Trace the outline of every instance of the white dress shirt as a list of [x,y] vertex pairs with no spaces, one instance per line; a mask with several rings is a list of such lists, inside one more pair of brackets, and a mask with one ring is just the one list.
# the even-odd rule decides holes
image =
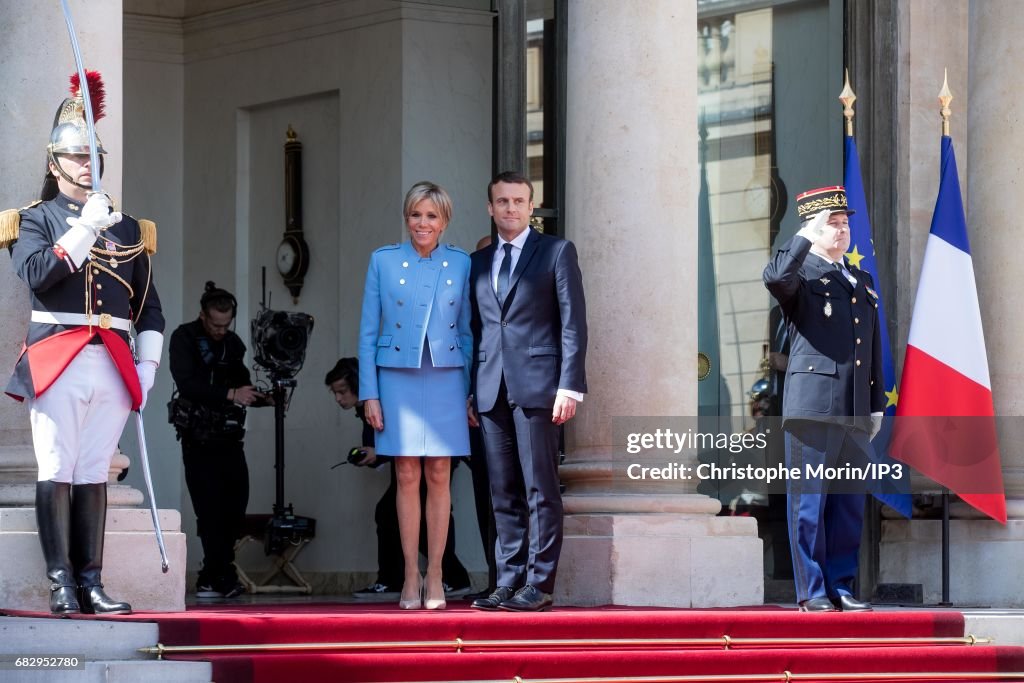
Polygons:
[[499,235],[496,249],[491,268],[491,279],[492,289],[497,293],[497,284],[500,267],[505,253],[504,244],[511,244],[512,248],[510,270],[510,275],[514,273],[526,241],[530,233],[529,226],[511,241],[506,241]]

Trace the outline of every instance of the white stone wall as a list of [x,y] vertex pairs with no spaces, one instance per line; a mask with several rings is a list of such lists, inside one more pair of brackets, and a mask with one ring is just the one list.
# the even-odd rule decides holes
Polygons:
[[[172,101],[164,87],[181,87],[180,107],[138,109],[146,117],[130,126],[169,132],[153,142],[169,156],[169,167],[157,171],[181,198],[179,215],[161,222],[161,286],[169,330],[196,316],[203,283],[210,279],[233,291],[239,300],[238,333],[249,343],[248,321],[259,309],[262,266],[267,266],[267,287],[273,309],[303,310],[317,319],[286,422],[286,502],[294,503],[296,513],[318,518],[318,536],[297,562],[302,572],[374,572],[377,564],[373,508],[388,482],[387,470],[327,469],[360,441],[360,422],[334,405],[323,385],[323,376],[340,355],[355,355],[363,281],[370,252],[378,246],[406,238],[401,210],[405,190],[416,180],[428,178],[443,184],[452,194],[456,210],[446,238],[469,250],[489,228],[484,193],[490,174],[491,16],[486,3],[452,8],[440,4],[363,2],[305,3],[271,2],[213,11],[181,18],[131,17],[129,26],[145,34],[127,42],[149,49],[149,58],[137,57],[126,70],[137,93]],[[289,123],[303,144],[304,228],[313,256],[299,302],[294,304],[274,266],[275,251],[284,229],[283,146]],[[246,443],[251,487],[249,513],[270,512],[275,490],[272,411],[252,410]],[[459,556],[472,572],[484,568],[467,470],[459,468],[455,493]],[[201,555],[188,496],[181,479],[180,453],[167,424],[161,430],[168,477],[177,477],[184,528],[190,533],[190,569],[196,569]],[[139,183],[139,190],[155,198],[167,183]],[[247,569],[266,563],[261,553],[251,552],[242,559]],[[138,170],[163,154],[155,150],[130,165]],[[158,383],[159,406],[169,398],[169,383]],[[170,63],[180,38],[180,68]],[[179,231],[163,226],[178,221]]]

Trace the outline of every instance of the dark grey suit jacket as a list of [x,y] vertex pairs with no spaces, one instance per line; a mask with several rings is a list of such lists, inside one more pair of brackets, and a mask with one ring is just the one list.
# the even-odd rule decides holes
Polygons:
[[496,244],[474,253],[471,258],[470,289],[474,343],[472,381],[477,411],[486,412],[493,408],[504,376],[509,402],[530,409],[552,409],[558,388],[586,393],[585,364],[587,337],[585,302],[576,248],[568,241],[531,230],[510,280],[509,294],[501,308],[491,283],[491,270]]

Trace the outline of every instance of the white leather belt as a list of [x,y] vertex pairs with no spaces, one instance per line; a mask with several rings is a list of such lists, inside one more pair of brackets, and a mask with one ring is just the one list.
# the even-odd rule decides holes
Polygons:
[[88,315],[83,313],[49,312],[32,310],[31,321],[35,323],[55,324],[67,326],[72,325],[78,325],[83,326],[90,325],[106,329],[116,329],[129,332],[131,327],[131,320],[115,317],[108,314]]

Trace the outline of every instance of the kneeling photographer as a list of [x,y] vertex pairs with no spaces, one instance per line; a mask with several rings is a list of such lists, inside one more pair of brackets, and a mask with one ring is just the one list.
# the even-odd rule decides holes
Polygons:
[[[348,452],[347,462],[358,467],[378,468],[386,465],[390,471],[390,483],[376,505],[374,517],[377,535],[378,572],[376,581],[365,588],[354,591],[352,595],[358,599],[390,599],[399,597],[404,581],[404,560],[402,552],[396,503],[397,481],[392,457],[375,455],[375,431],[366,420],[363,410],[363,403],[358,399],[359,373],[358,358],[340,358],[325,378],[325,383],[336,403],[342,410],[355,409],[355,415],[362,423],[361,447],[353,448]],[[455,553],[454,519],[450,517],[447,540],[442,561],[442,583],[446,597],[458,597],[470,591],[470,578],[468,572]],[[424,520],[421,528],[420,551],[426,553],[426,528]],[[426,500],[425,479],[421,479],[421,502]],[[452,459],[453,470],[458,460]],[[421,519],[426,520],[424,509]]]
[[249,371],[243,361],[246,348],[240,337],[230,329],[238,305],[232,294],[218,287],[212,281],[206,283],[198,319],[177,327],[170,339],[170,371],[178,390],[169,405],[171,421],[181,442],[186,482],[197,518],[197,532],[201,540],[204,556],[195,594],[201,598],[235,597],[245,590],[239,581],[234,564],[234,543],[242,534],[249,494],[248,472],[243,445],[246,406],[266,405],[266,397],[252,386]]

